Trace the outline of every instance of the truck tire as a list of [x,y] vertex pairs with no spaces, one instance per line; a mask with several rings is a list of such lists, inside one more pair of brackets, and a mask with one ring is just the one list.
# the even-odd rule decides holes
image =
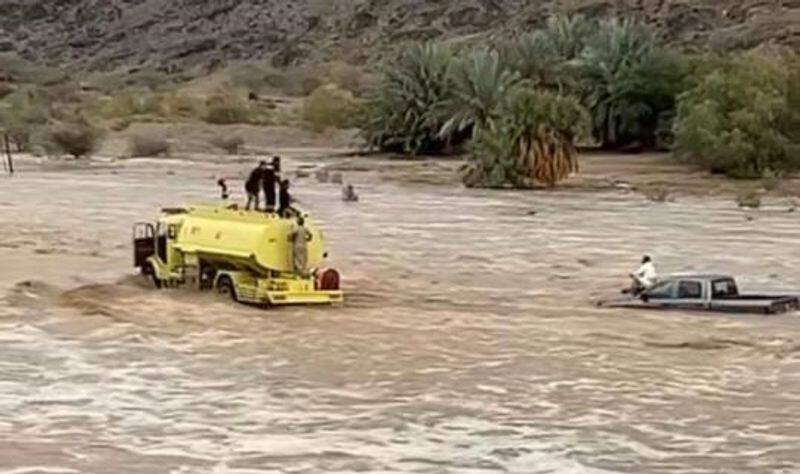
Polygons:
[[229,276],[224,275],[218,278],[217,285],[217,292],[221,295],[229,295],[233,301],[238,301],[234,284]]
[[152,264],[148,263],[142,268],[142,273],[145,277],[149,277],[153,284],[156,289],[162,289],[163,283],[157,276],[154,268]]

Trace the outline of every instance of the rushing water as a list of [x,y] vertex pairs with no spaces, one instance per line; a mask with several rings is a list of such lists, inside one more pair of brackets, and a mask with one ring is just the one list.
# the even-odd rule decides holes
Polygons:
[[0,182],[0,301],[0,473],[240,473],[271,472],[576,473],[619,472],[709,473],[800,472],[800,321],[792,317],[720,316],[596,309],[592,301],[617,291],[643,252],[653,255],[661,271],[718,271],[740,275],[744,290],[800,289],[798,215],[776,210],[745,213],[723,200],[680,199],[678,203],[654,204],[632,194],[563,192],[514,193],[383,182],[369,173],[352,174],[363,197],[359,204],[340,203],[338,187],[307,180],[298,182],[298,198],[324,224],[334,262],[345,274],[349,303],[337,308],[288,308],[265,311],[190,292],[149,290],[130,277],[130,224],[153,217],[160,205],[207,199],[215,194],[212,176],[237,167],[142,164],[112,171],[28,172]]

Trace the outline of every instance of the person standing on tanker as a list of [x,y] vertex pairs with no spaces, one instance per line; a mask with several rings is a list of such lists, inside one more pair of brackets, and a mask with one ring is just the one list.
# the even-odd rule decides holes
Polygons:
[[279,176],[281,172],[281,158],[277,155],[272,158],[272,160],[271,164],[277,176],[278,175]]
[[264,170],[262,176],[262,186],[264,191],[266,204],[266,212],[275,212],[276,206],[276,194],[277,174],[273,165],[269,165]]
[[255,210],[259,210],[260,204],[260,195],[264,173],[267,167],[266,161],[261,161],[257,167],[250,174],[245,183],[245,189],[247,196],[246,210],[250,210],[253,204]]
[[633,281],[632,286],[630,291],[635,295],[638,295],[647,290],[657,283],[658,275],[654,264],[649,256],[645,255],[642,260],[640,267],[634,272],[629,275]]
[[279,181],[279,205],[278,214],[282,217],[287,217],[286,212],[290,209],[292,202],[292,198],[289,192],[290,184],[289,179],[284,179]]
[[305,226],[305,221],[302,216],[298,216],[294,229],[291,235],[292,249],[292,260],[295,273],[303,276],[307,275],[308,265],[308,243],[313,239],[313,235]]

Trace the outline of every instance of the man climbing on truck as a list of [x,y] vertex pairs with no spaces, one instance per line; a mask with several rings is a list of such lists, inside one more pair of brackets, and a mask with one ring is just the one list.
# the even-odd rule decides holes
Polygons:
[[284,218],[288,217],[287,211],[291,209],[292,199],[289,191],[290,187],[290,183],[288,179],[283,179],[279,181],[279,205],[278,212],[279,216],[284,217]]
[[254,204],[254,210],[259,210],[260,206],[260,196],[263,183],[263,177],[268,165],[266,161],[261,161],[258,166],[252,171],[245,182],[245,189],[247,196],[246,210],[250,210]]
[[275,212],[276,208],[276,187],[278,176],[274,163],[265,167],[262,174],[262,180],[261,184],[264,190],[266,205],[266,212]]

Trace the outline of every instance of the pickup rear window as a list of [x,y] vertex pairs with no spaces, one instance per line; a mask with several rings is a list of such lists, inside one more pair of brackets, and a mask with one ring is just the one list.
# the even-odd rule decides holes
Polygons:
[[721,299],[730,298],[738,296],[738,289],[736,284],[734,280],[730,279],[720,279],[712,282],[712,298],[717,299]]

